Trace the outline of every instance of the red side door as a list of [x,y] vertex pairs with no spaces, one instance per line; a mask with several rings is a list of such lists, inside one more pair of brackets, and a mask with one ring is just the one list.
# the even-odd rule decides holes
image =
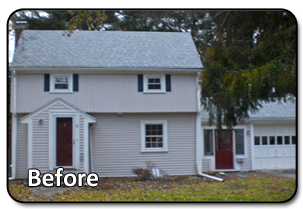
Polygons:
[[233,169],[233,145],[232,134],[232,130],[216,130],[215,133],[215,157],[216,169]]
[[72,118],[57,118],[56,123],[56,165],[59,166],[71,166],[73,165],[72,161],[73,157],[72,159],[73,151],[72,153],[73,147],[73,141],[72,143],[73,138],[72,133],[73,133],[72,128],[73,127],[72,122]]

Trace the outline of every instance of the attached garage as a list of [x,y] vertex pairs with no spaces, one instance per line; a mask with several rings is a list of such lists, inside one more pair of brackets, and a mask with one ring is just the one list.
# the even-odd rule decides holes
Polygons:
[[[244,121],[244,124],[240,124],[235,127],[230,137],[232,141],[225,137],[224,141],[231,141],[233,146],[231,149],[224,149],[232,151],[233,162],[228,161],[227,156],[221,157],[217,150],[221,145],[215,142],[221,137],[216,137],[216,126],[208,126],[208,112],[202,112],[203,147],[202,158],[202,172],[223,170],[228,171],[240,171],[268,169],[296,169],[297,155],[297,147],[296,102],[289,101],[285,102],[282,101],[278,102],[263,103],[259,112],[249,115],[250,117]],[[241,131],[242,135],[237,137],[237,131]]]
[[296,145],[297,141],[296,134],[296,129],[295,125],[255,125],[254,128],[254,161],[255,169],[290,169],[296,167]]
[[297,140],[296,117],[296,102],[286,101],[286,102],[277,103],[279,102],[263,103],[263,108],[258,113],[250,115],[249,123],[252,123],[253,129],[253,139],[252,143],[253,150],[252,155],[253,165],[252,169],[295,169],[296,165],[297,147],[296,148]]

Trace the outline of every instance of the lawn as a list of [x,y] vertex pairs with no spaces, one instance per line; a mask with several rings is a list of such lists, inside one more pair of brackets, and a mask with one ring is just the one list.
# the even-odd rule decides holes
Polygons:
[[250,174],[240,177],[235,174],[227,174],[222,177],[226,180],[223,182],[219,182],[206,178],[195,176],[182,176],[154,179],[143,181],[133,178],[110,178],[102,179],[97,187],[77,187],[49,196],[44,196],[42,192],[48,189],[43,187],[40,191],[35,188],[30,188],[24,185],[22,180],[9,181],[9,189],[11,196],[20,201],[111,201],[274,201],[281,202],[286,201],[292,197],[296,189],[296,181],[292,179],[279,177],[271,175],[257,174]]

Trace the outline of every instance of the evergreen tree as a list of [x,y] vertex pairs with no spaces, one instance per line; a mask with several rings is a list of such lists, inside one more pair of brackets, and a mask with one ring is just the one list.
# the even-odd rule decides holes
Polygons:
[[224,11],[214,18],[215,26],[214,30],[215,32],[214,40],[207,49],[205,54],[204,63],[205,68],[202,75],[202,103],[204,107],[209,113],[211,123],[216,119],[217,125],[220,129],[223,123],[230,127],[234,126],[248,117],[248,111],[255,112],[262,106],[260,101],[266,102],[284,99],[285,101],[290,94],[296,97],[296,55],[297,33],[297,24],[293,15],[286,11]]
[[59,11],[53,10],[20,10],[15,13],[11,16],[10,20],[13,26],[15,25],[16,21],[27,21],[28,25],[28,29],[39,30],[65,30],[67,22],[72,18],[72,15],[68,14],[68,12],[63,10],[57,10]]

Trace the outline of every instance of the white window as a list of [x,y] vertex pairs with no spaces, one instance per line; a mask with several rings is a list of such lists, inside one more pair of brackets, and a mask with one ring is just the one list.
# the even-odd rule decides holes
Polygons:
[[165,75],[144,75],[144,92],[147,93],[162,93],[166,92],[166,86],[165,79]]
[[161,151],[167,151],[167,121],[165,120],[150,120],[148,121],[141,121],[141,150],[142,152],[146,152],[151,151],[151,152],[156,151],[154,152]]
[[236,155],[245,155],[245,148],[244,133],[244,129],[235,129],[235,134],[236,150]]
[[204,130],[204,155],[207,156],[205,155],[210,155],[212,156],[214,152],[213,145],[213,130]]
[[72,78],[73,80],[72,74],[68,75],[64,75],[59,74],[55,75],[51,75],[51,86],[50,91],[53,92],[73,92],[72,84],[73,84]]

